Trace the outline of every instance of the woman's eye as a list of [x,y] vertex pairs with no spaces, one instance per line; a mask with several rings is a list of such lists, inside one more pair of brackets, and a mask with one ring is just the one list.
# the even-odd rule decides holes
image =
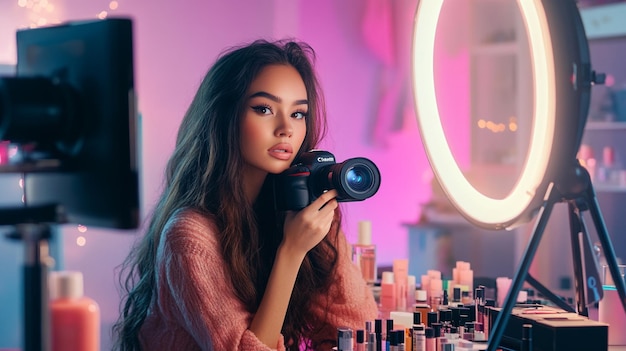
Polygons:
[[306,112],[298,111],[299,112],[295,112],[292,116],[298,119],[302,119],[306,118],[308,114]]
[[260,106],[254,106],[251,108],[255,111],[260,114],[267,115],[272,114],[272,111],[270,107],[268,106],[262,105],[258,105]]

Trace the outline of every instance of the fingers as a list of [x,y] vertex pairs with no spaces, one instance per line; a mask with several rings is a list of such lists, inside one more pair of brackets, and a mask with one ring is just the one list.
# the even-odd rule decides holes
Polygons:
[[320,211],[325,210],[331,212],[335,210],[338,205],[336,198],[338,194],[337,190],[333,189],[321,194],[312,204],[311,202],[311,207],[316,208]]

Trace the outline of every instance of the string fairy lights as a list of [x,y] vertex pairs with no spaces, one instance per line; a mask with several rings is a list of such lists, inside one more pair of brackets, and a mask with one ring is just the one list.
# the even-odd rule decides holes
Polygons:
[[[17,6],[27,11],[28,13],[27,17],[28,24],[22,27],[35,28],[48,25],[52,25],[61,23],[61,18],[64,14],[59,12],[59,6],[55,5],[53,0],[17,0]],[[112,12],[117,10],[120,5],[118,0],[110,0],[108,4],[107,8],[97,13],[94,17],[101,19],[107,18]]]

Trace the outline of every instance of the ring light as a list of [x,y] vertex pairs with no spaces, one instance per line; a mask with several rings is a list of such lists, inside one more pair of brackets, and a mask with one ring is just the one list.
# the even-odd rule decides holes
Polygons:
[[508,195],[498,199],[487,196],[473,187],[462,173],[448,145],[443,129],[436,100],[434,69],[434,49],[438,21],[444,0],[424,0],[419,2],[415,22],[413,44],[413,83],[418,124],[424,147],[434,173],[451,202],[464,217],[478,226],[490,229],[507,229],[532,219],[538,213],[533,231],[504,303],[490,333],[487,351],[495,351],[499,344],[523,283],[527,282],[540,291],[559,307],[573,312],[573,308],[536,281],[528,272],[554,205],[559,202],[568,202],[570,230],[576,285],[576,312],[588,317],[587,307],[603,297],[587,281],[600,281],[597,264],[581,212],[588,210],[594,223],[609,268],[616,285],[623,307],[626,312],[626,284],[621,278],[617,258],[601,214],[589,174],[576,159],[586,122],[592,83],[602,81],[591,69],[587,39],[575,0],[517,0],[529,42],[533,80],[533,121],[530,133],[530,143],[519,178]]
[[[420,133],[432,168],[447,196],[463,216],[476,225],[490,229],[510,228],[529,220],[542,202],[549,183],[557,177],[560,164],[555,158],[564,158],[564,152],[575,156],[581,140],[588,107],[588,95],[579,106],[571,99],[572,95],[588,94],[589,84],[580,85],[576,73],[590,68],[588,52],[583,28],[573,32],[571,18],[564,18],[562,13],[578,9],[569,1],[553,1],[525,0],[517,0],[525,26],[528,38],[533,76],[533,119],[529,148],[519,178],[508,195],[503,198],[492,198],[480,192],[465,178],[448,145],[441,122],[436,100],[434,69],[434,52],[437,24],[444,1],[440,0],[420,1],[416,16],[413,41],[413,79],[416,108]],[[559,98],[567,98],[571,106],[558,107]],[[557,63],[572,62],[565,69],[556,67]]]

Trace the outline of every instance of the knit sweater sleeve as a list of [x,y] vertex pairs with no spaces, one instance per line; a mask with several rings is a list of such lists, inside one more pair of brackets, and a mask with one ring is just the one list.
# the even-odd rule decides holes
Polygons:
[[[202,350],[273,350],[261,342],[248,328],[253,317],[236,296],[230,282],[225,263],[216,238],[216,228],[213,222],[199,213],[187,210],[170,222],[162,239],[157,256],[158,272],[157,276],[158,294],[158,307],[163,318],[189,334]],[[281,351],[285,349],[282,336],[275,348]]]
[[364,280],[358,267],[351,260],[351,248],[343,233],[339,233],[338,242],[338,255],[334,281],[328,293],[317,297],[314,302],[313,311],[320,320],[327,320],[323,328],[314,337],[314,344],[321,345],[328,345],[327,341],[335,342],[337,338],[337,327],[349,327],[355,330],[365,328],[365,322],[375,320],[378,316],[378,307],[374,299],[373,293]]

